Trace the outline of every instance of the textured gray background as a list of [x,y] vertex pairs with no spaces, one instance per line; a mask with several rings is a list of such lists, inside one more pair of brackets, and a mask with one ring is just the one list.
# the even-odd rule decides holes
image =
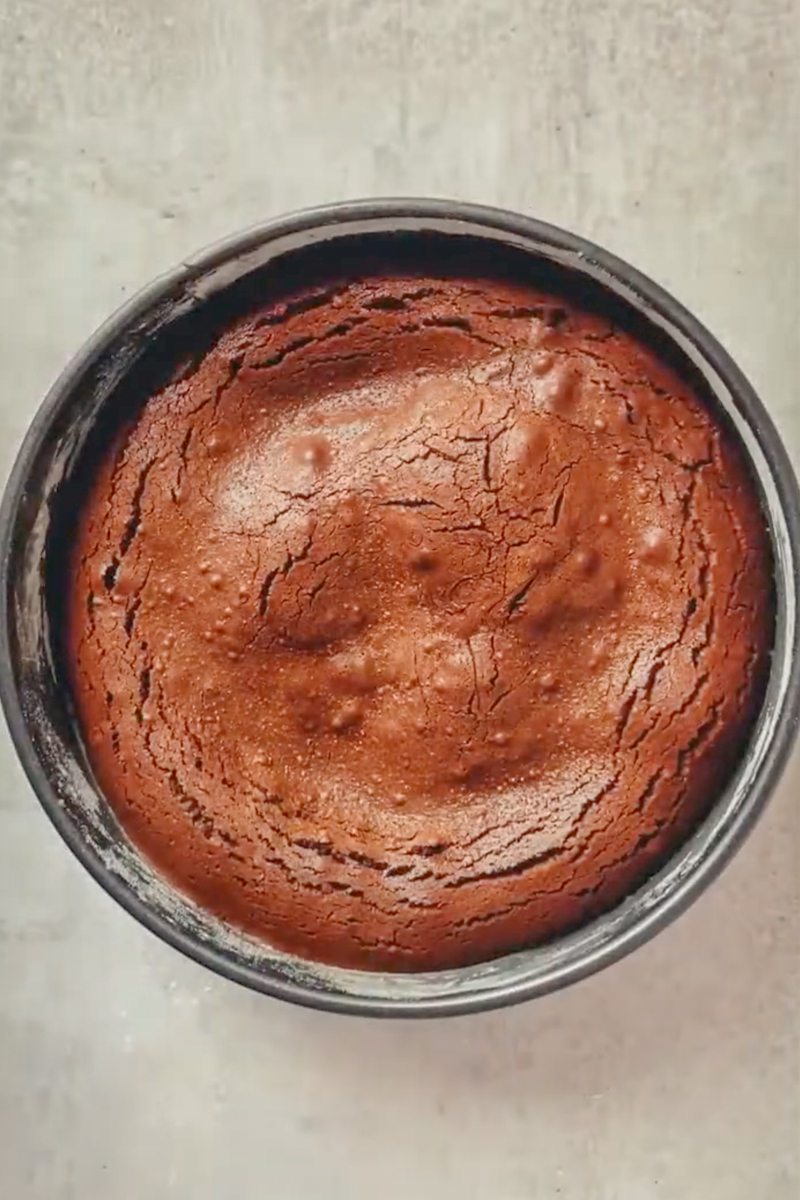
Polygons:
[[[5,471],[44,389],[92,328],[130,292],[189,251],[246,223],[295,206],[363,194],[449,195],[518,207],[596,238],[656,277],[706,320],[748,371],[800,462],[798,3],[788,0],[544,0],[0,0],[0,470]],[[504,1013],[421,1025],[377,1024],[296,1011],[225,984],[161,945],[112,904],[70,858],[38,809],[3,733],[0,752],[0,1193],[9,1200],[328,1198],[490,1197],[494,1200],[796,1200],[800,1187],[797,1135],[800,1091],[800,759],[795,756],[768,815],[725,877],[678,924],[622,964],[566,993]]]

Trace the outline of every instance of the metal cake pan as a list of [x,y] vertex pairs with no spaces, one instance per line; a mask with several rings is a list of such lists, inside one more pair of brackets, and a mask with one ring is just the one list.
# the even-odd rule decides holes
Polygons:
[[[797,607],[800,578],[800,497],[789,459],[767,412],[734,362],[702,324],[660,287],[621,260],[571,233],[515,213],[455,201],[401,199],[350,202],[317,208],[269,221],[218,243],[159,278],[122,307],[88,341],[53,386],[33,420],[10,475],[0,511],[0,695],[15,746],[36,795],[61,836],[89,872],[134,917],[169,944],[227,978],[288,1001],[343,1013],[389,1016],[431,1016],[484,1010],[552,992],[621,958],[675,918],[715,878],[741,844],[765,806],[789,753],[800,715],[800,634]],[[617,907],[577,931],[555,941],[471,967],[427,973],[395,974],[337,969],[281,953],[215,919],[173,888],[131,845],[93,779],[77,731],[54,645],[47,578],[65,486],[79,466],[86,439],[143,355],[176,323],[252,273],[287,253],[344,238],[400,233],[430,231],[512,247],[540,263],[552,264],[604,291],[652,326],[691,367],[738,434],[756,479],[772,546],[776,608],[775,637],[767,690],[755,728],[732,780],[715,801],[705,821],[659,872]]]

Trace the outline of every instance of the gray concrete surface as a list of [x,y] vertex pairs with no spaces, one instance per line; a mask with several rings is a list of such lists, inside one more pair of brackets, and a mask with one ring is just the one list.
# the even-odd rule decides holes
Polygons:
[[[653,274],[706,319],[751,375],[800,462],[799,5],[793,0],[543,0],[0,0],[0,470],[5,471],[46,386],[93,327],[130,292],[189,251],[243,224],[298,205],[363,194],[451,195],[518,207],[590,235]],[[3,731],[0,752],[0,1193],[9,1200],[327,1198],[490,1197],[494,1200],[795,1200],[800,1192],[798,1145],[800,1082],[800,759],[796,755],[765,820],[725,876],[679,923],[621,965],[563,994],[506,1012],[442,1023],[377,1024],[296,1011],[225,984],[155,941],[101,893],[62,847],[35,803]]]

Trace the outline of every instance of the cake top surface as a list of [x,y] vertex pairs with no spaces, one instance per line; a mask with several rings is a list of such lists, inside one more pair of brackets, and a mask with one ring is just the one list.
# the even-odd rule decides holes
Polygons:
[[515,278],[388,265],[294,288],[234,318],[168,386],[158,389],[100,455],[79,518],[65,640],[74,693],[97,777],[131,836],[176,882],[224,917],[306,956],[353,965],[411,969],[472,961],[561,933],[614,903],[659,863],[699,820],[730,773],[758,704],[771,632],[768,548],[757,499],[737,444],[691,382],[616,318]]

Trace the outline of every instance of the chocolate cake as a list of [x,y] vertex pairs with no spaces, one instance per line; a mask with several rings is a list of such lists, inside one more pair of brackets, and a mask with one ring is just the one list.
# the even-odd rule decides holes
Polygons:
[[519,275],[437,267],[435,252],[421,264],[387,261],[276,290],[229,319],[194,359],[142,400],[95,457],[73,531],[63,643],[77,711],[96,778],[130,838],[177,886],[227,921],[300,956],[346,966],[407,971],[468,964],[557,937],[613,906],[666,860],[706,814],[738,760],[760,702],[772,633],[770,561],[761,509],[738,442],[692,379],[620,315]]

